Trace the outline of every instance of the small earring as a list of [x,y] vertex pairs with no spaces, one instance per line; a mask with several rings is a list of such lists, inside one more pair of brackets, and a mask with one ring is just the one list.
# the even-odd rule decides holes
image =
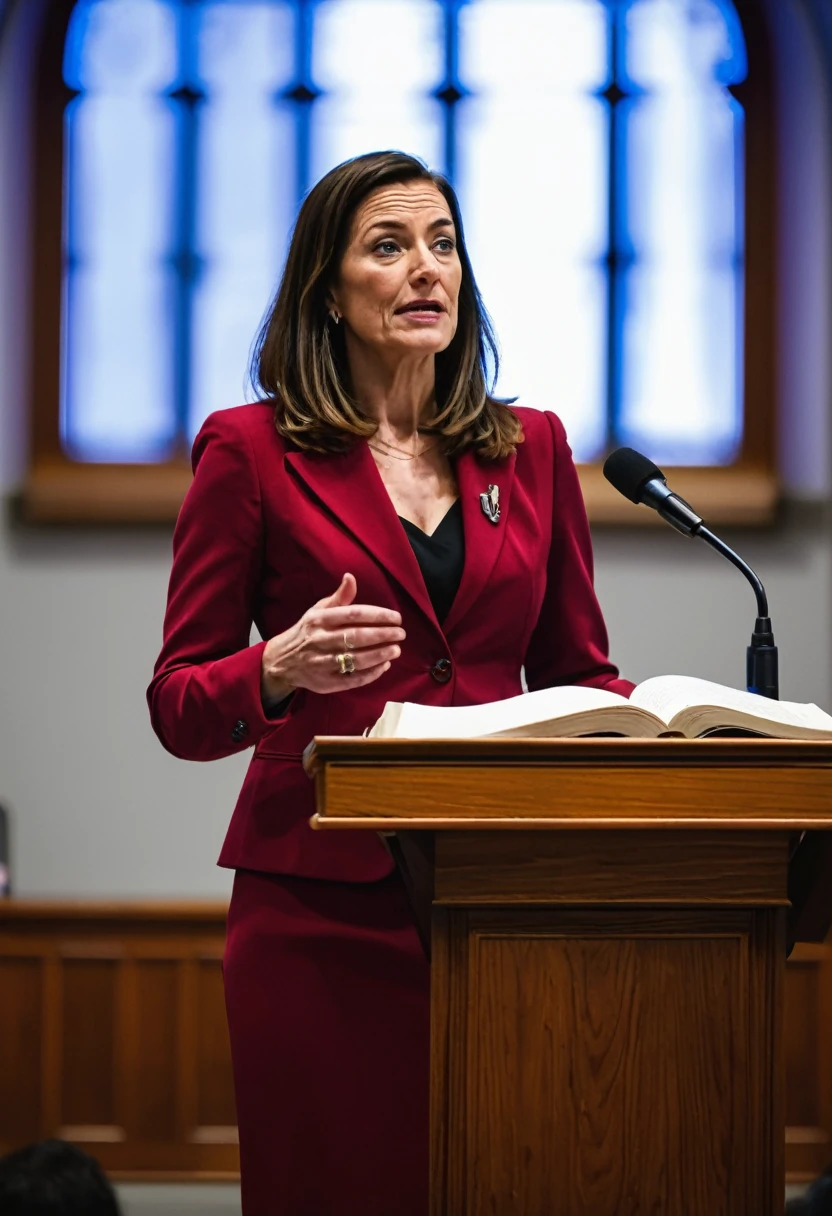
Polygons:
[[335,325],[338,325],[340,321],[340,315],[335,309],[329,310],[329,316]]

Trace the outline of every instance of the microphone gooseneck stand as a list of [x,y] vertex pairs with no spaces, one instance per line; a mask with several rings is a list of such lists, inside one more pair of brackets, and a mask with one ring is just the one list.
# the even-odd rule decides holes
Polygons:
[[746,658],[746,679],[748,691],[773,699],[779,699],[778,653],[768,612],[767,598],[762,582],[750,566],[732,549],[705,526],[703,520],[686,501],[671,491],[661,470],[646,457],[630,448],[622,448],[613,453],[605,463],[604,474],[614,487],[631,501],[651,507],[667,522],[684,535],[700,538],[734,565],[744,576],[753,588],[757,602],[757,616]]
[[778,653],[768,612],[767,596],[761,581],[751,567],[723,541],[703,525],[694,534],[730,561],[746,578],[753,588],[757,602],[757,616],[747,651],[746,666],[747,690],[772,699],[779,700],[779,678]]

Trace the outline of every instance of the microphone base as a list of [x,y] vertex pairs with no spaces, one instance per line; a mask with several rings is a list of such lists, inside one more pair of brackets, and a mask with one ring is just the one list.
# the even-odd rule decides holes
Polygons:
[[747,650],[747,690],[773,700],[779,700],[779,674],[778,651],[774,641],[770,620],[766,617],[757,617],[750,644]]

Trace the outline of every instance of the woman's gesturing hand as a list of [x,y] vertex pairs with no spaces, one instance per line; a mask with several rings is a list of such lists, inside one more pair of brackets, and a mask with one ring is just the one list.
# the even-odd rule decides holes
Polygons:
[[[401,652],[400,644],[405,637],[400,614],[392,609],[354,603],[358,585],[353,575],[346,573],[334,594],[324,598],[311,607],[295,625],[267,642],[262,656],[261,695],[265,703],[281,700],[300,687],[319,693],[330,693],[352,689],[371,683],[386,671]],[[350,674],[341,674],[337,655],[350,654],[354,668]]]

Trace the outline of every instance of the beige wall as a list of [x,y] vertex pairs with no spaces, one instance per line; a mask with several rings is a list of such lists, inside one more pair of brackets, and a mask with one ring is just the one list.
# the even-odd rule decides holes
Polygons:
[[[244,757],[202,767],[178,761],[162,752],[148,726],[143,694],[159,642],[169,559],[170,534],[23,530],[0,523],[0,798],[14,813],[13,862],[17,890],[26,895],[151,896],[181,897],[223,894],[230,881],[213,863],[245,766]],[[830,484],[828,335],[832,318],[829,299],[829,142],[817,61],[796,0],[772,0],[780,56],[782,172],[780,300],[782,307],[780,347],[784,476],[791,498],[806,501],[789,512],[790,522],[769,533],[726,535],[758,570],[768,589],[781,659],[783,696],[832,706],[832,657],[828,627],[832,618],[832,549],[826,507]],[[666,671],[683,671],[742,686],[744,653],[754,614],[753,596],[737,573],[708,550],[671,532],[630,531],[596,535],[597,582],[617,661],[635,679]],[[26,28],[40,0],[24,0],[0,54],[0,491],[10,493],[19,482],[25,454],[25,244],[28,201],[25,196]]]

